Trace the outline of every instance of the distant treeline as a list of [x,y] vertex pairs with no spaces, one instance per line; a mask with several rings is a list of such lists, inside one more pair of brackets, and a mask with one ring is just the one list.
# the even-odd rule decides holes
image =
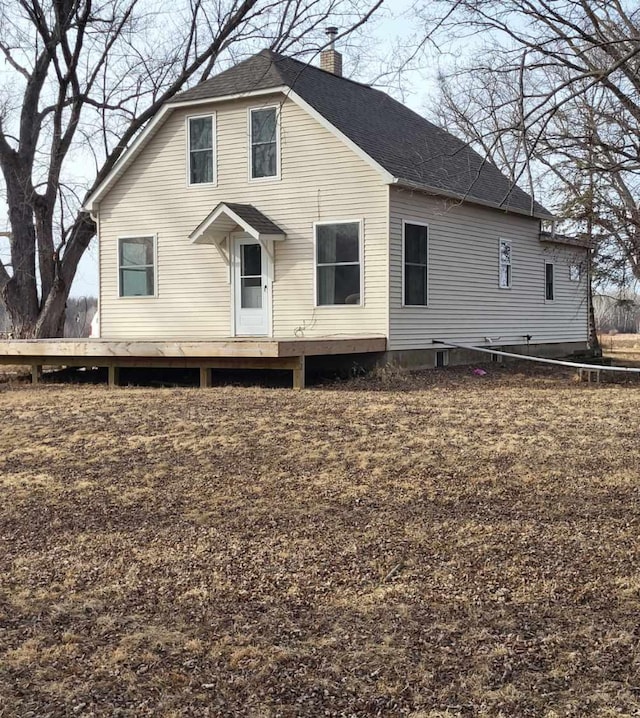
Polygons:
[[[96,312],[98,303],[96,297],[75,297],[77,298],[68,298],[64,332],[64,336],[70,338],[80,338],[89,336],[91,327],[91,322]],[[0,336],[5,337],[10,336],[11,330],[10,322],[4,307],[0,304]]]
[[626,291],[615,295],[596,295],[593,300],[596,325],[598,333],[640,333],[640,298],[634,292]]

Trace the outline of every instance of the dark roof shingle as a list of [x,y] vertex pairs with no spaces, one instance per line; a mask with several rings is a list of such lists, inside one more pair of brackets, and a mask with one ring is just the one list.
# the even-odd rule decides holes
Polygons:
[[550,216],[549,212],[505,176],[492,164],[461,140],[435,125],[384,93],[367,86],[267,50],[263,51],[190,89],[175,96],[173,102],[199,100],[281,87],[290,88],[402,184],[420,187],[487,204],[539,216]]
[[222,202],[219,206],[223,205],[230,209],[248,224],[261,234],[284,234],[283,230],[279,227],[255,207],[248,204],[240,204],[236,203]]

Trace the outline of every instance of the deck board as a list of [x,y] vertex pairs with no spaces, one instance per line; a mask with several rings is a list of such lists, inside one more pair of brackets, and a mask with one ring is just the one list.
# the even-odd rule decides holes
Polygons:
[[0,363],[30,363],[36,359],[41,363],[46,363],[47,357],[58,363],[66,358],[78,361],[85,359],[99,359],[115,361],[119,359],[211,359],[219,357],[258,358],[273,358],[381,352],[386,350],[386,338],[379,336],[353,336],[347,337],[289,338],[223,338],[219,340],[151,340],[65,339],[9,340],[0,341]]

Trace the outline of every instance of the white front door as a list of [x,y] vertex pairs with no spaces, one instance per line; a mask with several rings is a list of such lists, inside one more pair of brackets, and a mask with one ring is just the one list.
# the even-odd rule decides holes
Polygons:
[[263,247],[254,239],[248,236],[235,238],[234,247],[234,287],[233,291],[234,301],[234,321],[235,335],[246,336],[265,336],[269,334],[270,289],[269,276],[269,257]]

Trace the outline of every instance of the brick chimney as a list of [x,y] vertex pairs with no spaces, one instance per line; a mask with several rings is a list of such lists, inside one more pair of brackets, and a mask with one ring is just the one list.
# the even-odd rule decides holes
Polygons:
[[329,44],[327,48],[321,52],[320,59],[320,68],[342,78],[342,54],[335,50],[335,40],[339,30],[335,27],[330,27],[326,29],[326,34],[329,39]]

